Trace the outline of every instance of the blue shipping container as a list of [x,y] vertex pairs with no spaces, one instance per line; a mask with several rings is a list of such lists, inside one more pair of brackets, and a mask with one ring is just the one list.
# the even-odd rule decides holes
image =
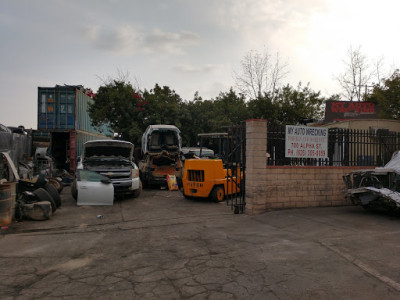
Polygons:
[[96,127],[92,126],[88,111],[89,103],[92,103],[93,99],[88,95],[87,90],[82,87],[84,86],[61,86],[57,85],[52,88],[42,87],[38,87],[38,130],[79,130],[94,133],[100,133],[111,137],[114,134],[108,126]]

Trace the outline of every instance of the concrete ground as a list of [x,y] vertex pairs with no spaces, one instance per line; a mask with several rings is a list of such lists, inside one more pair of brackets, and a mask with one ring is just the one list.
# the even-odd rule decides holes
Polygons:
[[[145,190],[138,199],[123,199],[108,207],[77,207],[69,194],[69,189],[65,188],[62,194],[63,205],[49,221],[27,221],[11,224],[8,229],[2,229],[0,236],[0,299],[362,299],[400,299],[400,218],[382,214],[369,213],[358,207],[315,208],[274,211],[257,216],[235,215],[226,204],[184,199],[181,193],[164,190]],[[96,218],[101,214],[103,219]]]

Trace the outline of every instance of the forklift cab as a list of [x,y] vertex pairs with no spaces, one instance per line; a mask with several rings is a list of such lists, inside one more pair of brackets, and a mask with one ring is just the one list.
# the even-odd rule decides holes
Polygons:
[[[185,197],[202,198],[208,198],[216,202],[220,202],[224,200],[226,196],[239,193],[241,180],[243,176],[235,165],[229,166],[228,159],[232,152],[228,133],[206,133],[198,135],[200,140],[200,152],[199,159],[187,159],[185,162],[184,172],[182,181],[183,185],[183,193]],[[204,159],[202,151],[204,147],[214,150],[215,155],[213,159]]]
[[214,158],[216,158],[221,159],[225,164],[229,150],[229,146],[228,133],[200,133],[202,134],[198,134],[198,135],[200,142],[200,153],[199,157],[202,158],[203,156],[203,148],[210,149],[214,152]]

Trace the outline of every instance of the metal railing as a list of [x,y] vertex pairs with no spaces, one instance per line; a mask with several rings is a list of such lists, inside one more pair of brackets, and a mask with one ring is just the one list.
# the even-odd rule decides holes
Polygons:
[[267,137],[267,165],[284,166],[379,166],[384,166],[391,158],[393,153],[400,149],[400,133],[390,131],[385,129],[371,130],[361,130],[334,128],[328,130],[328,158],[324,159],[294,158],[285,158],[285,126],[269,126]]

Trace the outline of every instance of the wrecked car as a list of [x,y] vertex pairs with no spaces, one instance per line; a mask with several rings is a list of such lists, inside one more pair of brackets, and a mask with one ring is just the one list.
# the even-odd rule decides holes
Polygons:
[[179,184],[181,184],[183,167],[181,159],[181,154],[182,142],[179,129],[173,125],[149,125],[142,136],[142,148],[143,158],[139,163],[140,175],[143,182],[146,186],[157,185],[167,185],[167,176],[171,175],[175,176]]
[[[92,140],[85,143],[82,156],[78,160],[77,170],[86,170],[99,173],[99,174],[107,177],[110,179],[114,189],[114,194],[117,196],[127,194],[129,194],[136,198],[140,195],[142,187],[139,175],[139,170],[133,159],[134,145],[130,142],[118,140]],[[72,195],[76,200],[78,196],[77,180],[75,179],[71,188]]]
[[400,211],[400,152],[396,151],[393,155],[391,160],[383,167],[367,170],[357,170],[343,176],[343,179],[347,188],[346,198],[351,200],[353,204],[360,205],[366,209],[377,209],[382,208],[396,211]]

